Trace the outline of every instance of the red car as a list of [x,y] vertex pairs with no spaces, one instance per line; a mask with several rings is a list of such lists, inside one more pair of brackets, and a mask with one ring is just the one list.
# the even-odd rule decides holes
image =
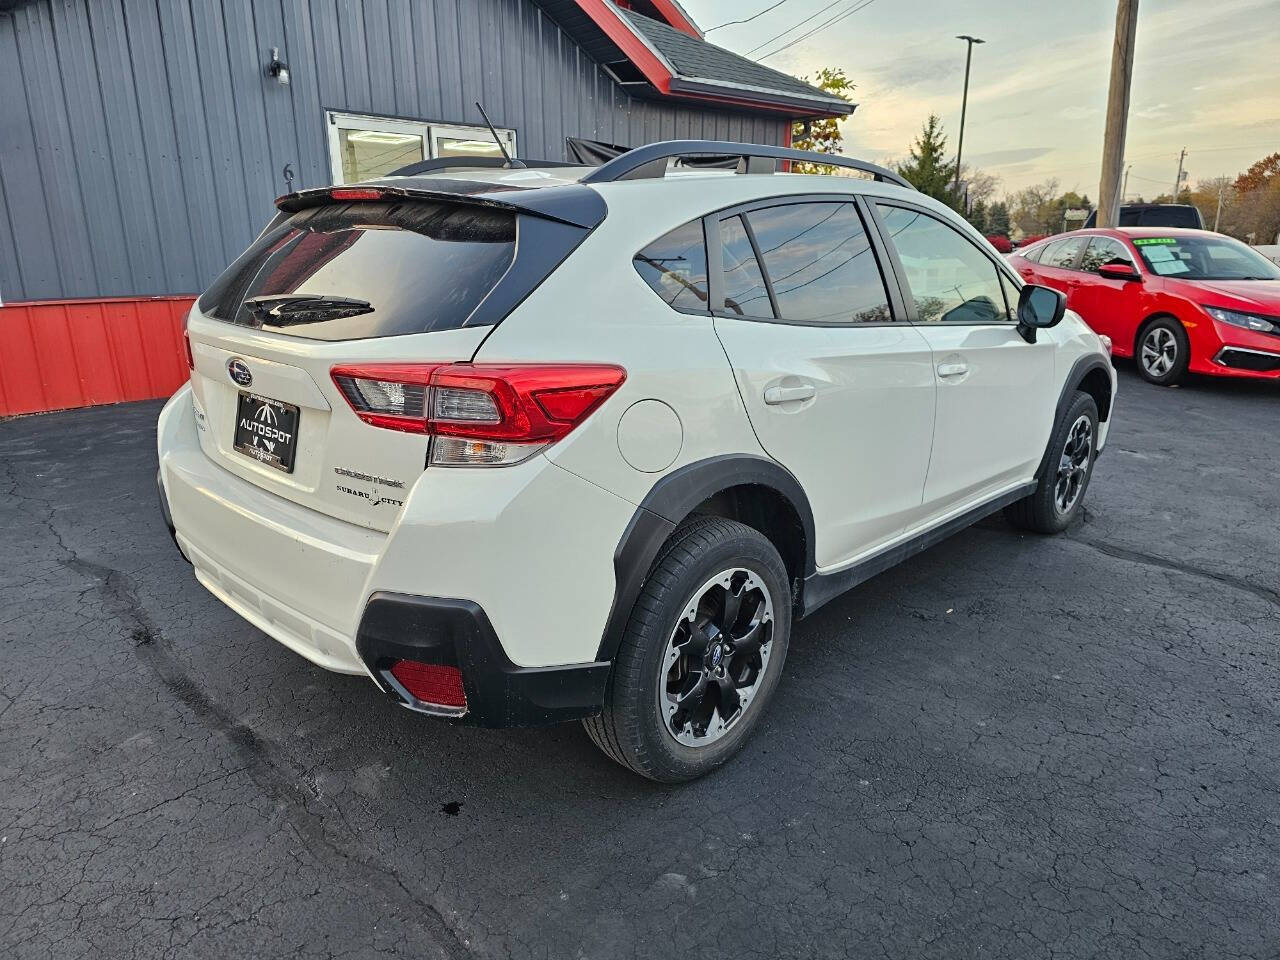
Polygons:
[[1067,295],[1069,305],[1098,333],[1111,338],[1116,356],[1136,357],[1138,373],[1154,384],[1173,385],[1188,372],[1225,376],[1280,379],[1280,267],[1241,242],[1210,231],[1153,227],[1082,230],[1050,237],[1019,250],[1008,259],[1025,280],[1059,289]]

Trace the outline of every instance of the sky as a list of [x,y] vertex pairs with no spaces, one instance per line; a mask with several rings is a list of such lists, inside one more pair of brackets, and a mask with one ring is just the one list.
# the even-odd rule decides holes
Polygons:
[[[823,67],[842,67],[855,84],[856,113],[842,124],[846,154],[878,162],[903,158],[929,112],[941,116],[953,155],[959,126],[966,45],[955,35],[970,34],[986,41],[974,47],[962,159],[999,178],[1001,195],[1051,178],[1096,200],[1116,6],[1114,0],[981,0],[783,0],[780,6],[747,23],[710,31],[706,39],[743,55],[830,4],[827,11],[749,55],[773,68],[801,76]],[[1189,183],[1240,172],[1270,152],[1280,151],[1280,0],[1141,0],[1126,149],[1132,167],[1126,197],[1172,191],[1180,151],[1185,147]],[[683,7],[704,30],[760,12],[778,0],[681,0]],[[862,7],[773,57],[767,55],[831,18]]]

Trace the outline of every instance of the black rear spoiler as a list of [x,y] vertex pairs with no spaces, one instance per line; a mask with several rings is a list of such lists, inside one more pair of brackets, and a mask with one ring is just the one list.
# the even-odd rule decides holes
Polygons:
[[578,184],[561,184],[552,186],[524,188],[507,185],[460,180],[424,179],[415,184],[374,182],[350,186],[335,186],[299,191],[276,198],[275,205],[281,212],[290,213],[307,208],[337,203],[414,201],[461,204],[541,217],[590,230],[602,222],[608,210],[603,199],[594,189]]

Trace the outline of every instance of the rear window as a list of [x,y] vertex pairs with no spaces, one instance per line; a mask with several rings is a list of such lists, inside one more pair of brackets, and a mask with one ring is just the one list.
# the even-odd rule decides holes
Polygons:
[[443,203],[400,202],[323,205],[299,211],[266,231],[200,298],[200,311],[216,319],[314,339],[340,340],[382,337],[460,328],[511,265],[515,251],[516,229],[515,214],[478,207]]
[[1166,207],[1149,208],[1142,211],[1137,224],[1123,224],[1128,225],[1189,228],[1198,229],[1203,226],[1197,209],[1189,206],[1170,206]]
[[702,220],[695,220],[671,231],[642,249],[633,259],[635,269],[660,298],[677,310],[705,312],[708,308],[707,260]]

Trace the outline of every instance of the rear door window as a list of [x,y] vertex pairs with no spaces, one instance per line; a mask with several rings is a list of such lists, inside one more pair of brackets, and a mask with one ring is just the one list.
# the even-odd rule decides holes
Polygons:
[[1119,241],[1109,237],[1092,237],[1081,261],[1080,269],[1089,272],[1095,272],[1104,264],[1117,260],[1132,264],[1132,259],[1127,250]]
[[805,323],[841,325],[890,322],[892,318],[880,269],[858,212],[851,202],[811,202],[781,205],[752,211],[746,214],[772,288],[780,319]]
[[708,309],[708,289],[706,249],[702,220],[696,220],[675,229],[648,245],[633,257],[634,267],[645,281],[664,302],[677,310],[702,312]]
[[461,327],[510,266],[517,246],[515,214],[459,204],[399,202],[322,205],[301,210],[269,229],[200,297],[200,311],[217,319],[313,339],[346,340],[420,333]]
[[1063,269],[1074,269],[1076,258],[1087,241],[1087,237],[1080,236],[1068,238],[1054,243],[1041,259],[1042,264]]

